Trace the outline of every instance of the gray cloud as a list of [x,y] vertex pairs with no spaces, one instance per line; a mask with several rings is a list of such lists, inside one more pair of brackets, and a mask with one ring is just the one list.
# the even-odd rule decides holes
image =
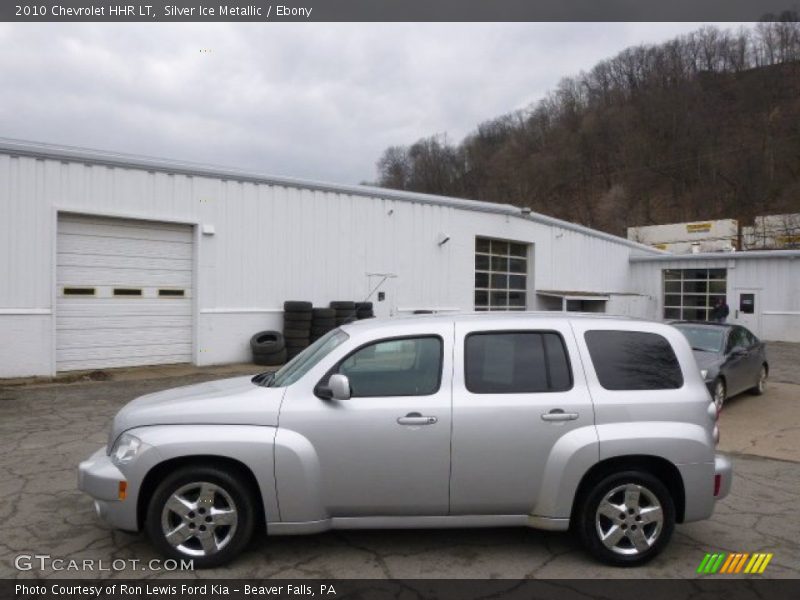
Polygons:
[[699,27],[687,23],[488,24],[101,24],[0,24],[0,136],[92,147],[252,169],[267,173],[349,183],[374,178],[374,163],[386,146],[410,143],[423,136],[441,132],[458,141],[481,121],[527,105],[539,99],[563,77],[574,74],[634,43],[655,43]]

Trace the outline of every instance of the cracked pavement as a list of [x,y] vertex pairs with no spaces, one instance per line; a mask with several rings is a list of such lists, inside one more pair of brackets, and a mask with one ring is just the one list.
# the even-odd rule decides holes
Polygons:
[[[0,387],[0,577],[32,577],[345,578],[697,578],[695,570],[706,552],[774,552],[774,557],[762,577],[800,578],[800,517],[796,511],[800,492],[800,383],[796,361],[799,345],[783,349],[782,362],[774,371],[781,375],[762,399],[745,395],[730,401],[722,415],[722,450],[733,451],[735,477],[731,496],[719,503],[712,519],[678,526],[669,547],[651,563],[638,569],[616,569],[595,563],[570,535],[525,529],[417,530],[330,532],[313,536],[257,537],[247,552],[227,567],[196,572],[169,572],[146,569],[146,562],[159,557],[143,535],[113,531],[96,517],[90,499],[76,490],[76,465],[105,443],[111,417],[124,403],[144,393],[239,373],[254,367],[202,370],[168,379],[126,377],[112,381]],[[141,564],[117,571],[16,571],[13,559],[20,554],[48,554],[54,558],[102,560],[106,568],[116,559],[139,559]]]

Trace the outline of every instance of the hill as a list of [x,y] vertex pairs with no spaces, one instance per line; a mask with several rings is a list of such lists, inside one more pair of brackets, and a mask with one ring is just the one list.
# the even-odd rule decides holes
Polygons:
[[590,72],[562,80],[557,89],[528,109],[485,121],[459,144],[450,144],[444,136],[426,137],[407,147],[389,147],[377,163],[379,186],[514,204],[623,236],[627,226],[734,217],[747,224],[755,215],[800,212],[800,23],[791,15],[789,20],[762,23],[734,32],[708,27],[659,45],[632,47],[596,65]]

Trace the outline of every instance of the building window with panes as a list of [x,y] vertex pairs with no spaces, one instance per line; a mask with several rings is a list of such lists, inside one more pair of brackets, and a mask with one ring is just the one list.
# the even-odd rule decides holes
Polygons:
[[709,320],[711,308],[715,305],[718,299],[726,300],[726,269],[664,269],[663,274],[664,306],[664,318],[699,321]]
[[528,265],[528,244],[478,237],[475,243],[475,287],[474,302],[476,311],[521,311],[527,308],[526,296]]

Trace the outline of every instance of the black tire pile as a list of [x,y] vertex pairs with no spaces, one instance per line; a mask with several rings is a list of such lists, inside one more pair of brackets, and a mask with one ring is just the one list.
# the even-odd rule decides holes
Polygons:
[[359,321],[360,320],[374,317],[373,306],[372,302],[355,302],[356,316]]
[[253,361],[255,364],[268,366],[276,366],[284,364],[287,360],[287,351],[283,334],[277,331],[262,331],[252,336],[250,343],[253,356]]
[[287,358],[290,360],[304,349],[310,344],[311,336],[312,310],[312,303],[303,301],[286,301],[284,304],[284,330],[283,335],[286,340]]
[[335,312],[335,321],[336,327],[356,320],[357,316],[355,302],[351,301],[332,301],[329,305]]
[[354,321],[374,317],[373,306],[372,302],[332,301],[329,306],[335,311],[335,322],[336,326],[342,325]]
[[299,301],[285,301],[284,306],[284,326],[283,333],[276,331],[263,331],[254,335],[250,342],[253,355],[253,362],[260,365],[277,366],[284,364],[293,358],[312,343],[333,329],[343,324],[362,319],[374,317],[372,302],[335,301],[330,303],[330,308],[313,308],[311,302]]
[[336,311],[332,308],[312,308],[311,335],[311,342],[315,341],[333,329],[337,327],[336,318]]

